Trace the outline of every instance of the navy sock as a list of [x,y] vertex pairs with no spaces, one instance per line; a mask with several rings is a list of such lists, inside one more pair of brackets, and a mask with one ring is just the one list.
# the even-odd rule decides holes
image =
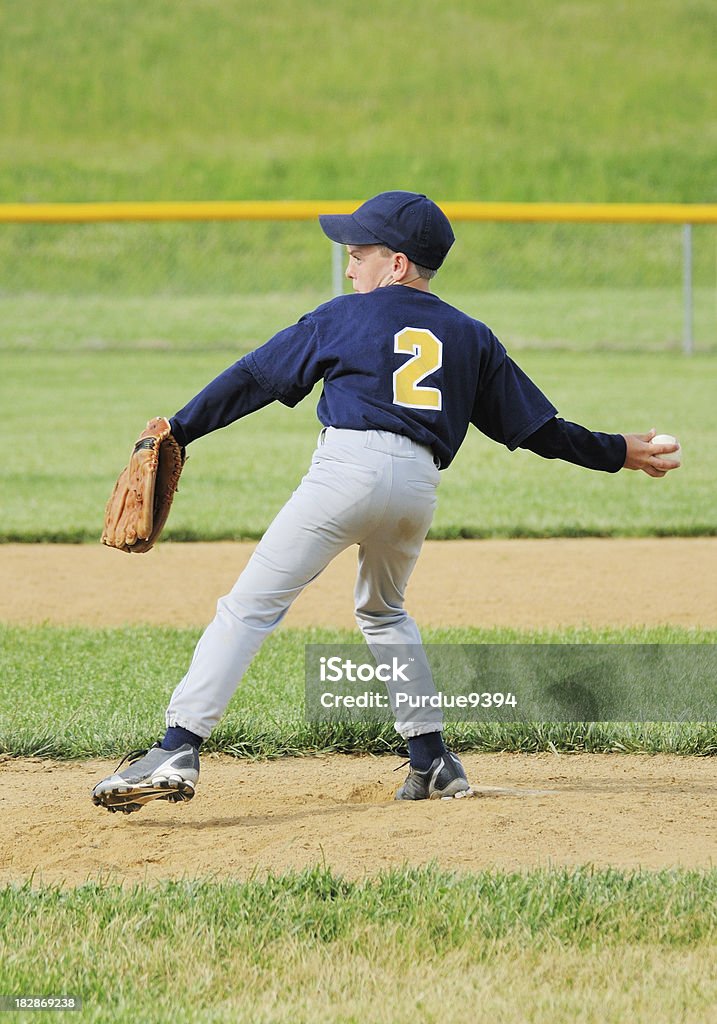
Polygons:
[[198,749],[202,745],[203,739],[194,733],[181,727],[173,726],[169,726],[160,744],[161,748],[167,750],[173,750],[177,749],[185,744],[190,744]]
[[446,752],[442,732],[434,732],[408,738],[409,757],[411,766],[420,771],[427,771],[434,760]]

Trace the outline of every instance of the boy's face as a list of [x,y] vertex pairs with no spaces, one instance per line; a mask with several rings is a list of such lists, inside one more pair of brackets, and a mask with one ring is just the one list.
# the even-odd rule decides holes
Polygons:
[[378,245],[364,245],[360,246],[348,245],[347,250],[349,259],[345,275],[352,282],[354,291],[360,293],[367,293],[384,286],[393,283],[393,266],[395,254],[391,253],[383,255],[384,250]]

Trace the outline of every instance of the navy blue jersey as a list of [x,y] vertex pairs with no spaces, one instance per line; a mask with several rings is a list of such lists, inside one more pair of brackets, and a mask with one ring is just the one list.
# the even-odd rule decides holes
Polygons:
[[269,395],[292,407],[309,394],[318,381],[323,379],[323,391],[316,409],[322,425],[357,430],[379,429],[405,435],[433,450],[444,469],[453,459],[472,421],[485,434],[513,449],[555,415],[556,408],[511,358],[488,327],[430,293],[403,286],[393,286],[362,294],[340,296],[302,317],[298,323],[280,332],[241,361]]
[[365,294],[340,297],[318,308],[224,371],[169,420],[176,438],[183,446],[278,399],[291,407],[310,393],[317,380],[325,382],[317,411],[323,425],[360,430],[382,429],[405,435],[433,449],[443,468],[450,464],[471,422],[488,436],[512,449],[523,446],[545,458],[558,458],[595,470],[617,472],[624,464],[626,447],[623,435],[592,432],[579,425],[556,418],[554,406],[514,362],[488,328],[433,295],[402,286],[393,286]]

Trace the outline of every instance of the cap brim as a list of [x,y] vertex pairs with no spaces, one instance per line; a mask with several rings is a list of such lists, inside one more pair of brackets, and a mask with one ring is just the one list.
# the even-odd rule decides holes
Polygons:
[[345,215],[335,214],[333,215],[319,215],[319,221],[323,231],[332,241],[346,245],[364,245],[381,244],[380,240],[364,227],[359,224],[351,214]]

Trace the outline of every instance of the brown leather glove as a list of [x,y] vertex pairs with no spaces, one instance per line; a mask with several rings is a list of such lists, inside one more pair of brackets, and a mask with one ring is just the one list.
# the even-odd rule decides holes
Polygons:
[[185,452],[172,435],[168,419],[160,417],[150,420],[135,444],[128,464],[119,476],[106,507],[101,540],[103,544],[128,552],[139,553],[149,551],[157,540],[167,520],[185,460]]

